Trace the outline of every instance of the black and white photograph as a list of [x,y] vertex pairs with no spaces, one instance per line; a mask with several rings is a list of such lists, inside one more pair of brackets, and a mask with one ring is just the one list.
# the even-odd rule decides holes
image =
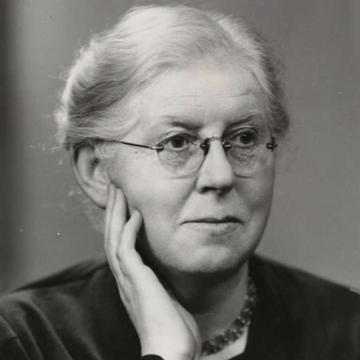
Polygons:
[[1,188],[0,233],[0,360],[360,360],[360,2],[356,0],[209,0],[180,1],[160,0],[2,0],[0,7],[0,115]]

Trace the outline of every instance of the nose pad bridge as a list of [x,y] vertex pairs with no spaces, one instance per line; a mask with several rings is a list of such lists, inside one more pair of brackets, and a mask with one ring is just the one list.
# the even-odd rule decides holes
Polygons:
[[209,138],[206,138],[200,145],[200,147],[204,152],[205,157],[208,154],[210,147],[212,141],[216,141],[216,140],[221,142],[225,155],[231,148],[231,144],[223,140],[222,137],[218,136],[213,136]]

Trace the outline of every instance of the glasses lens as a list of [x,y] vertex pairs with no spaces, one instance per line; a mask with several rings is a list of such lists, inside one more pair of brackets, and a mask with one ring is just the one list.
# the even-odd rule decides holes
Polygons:
[[158,153],[160,161],[164,168],[168,170],[173,176],[178,177],[187,176],[198,170],[203,160],[204,156],[203,152],[200,148],[197,143],[188,143],[187,145],[180,148],[176,148],[170,144],[163,144],[165,149],[159,152]]
[[268,159],[270,159],[271,153],[267,147],[267,143],[271,140],[271,133],[269,128],[267,125],[259,126],[250,126],[243,127],[231,134],[225,141],[231,144],[231,148],[228,153],[228,159],[231,164],[236,175],[246,177],[254,175],[266,166]]

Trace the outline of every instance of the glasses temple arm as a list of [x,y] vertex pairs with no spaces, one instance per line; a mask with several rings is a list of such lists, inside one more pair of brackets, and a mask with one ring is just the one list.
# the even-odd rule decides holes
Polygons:
[[133,143],[119,140],[110,140],[110,142],[120,143],[123,144],[131,146],[143,148],[160,151],[164,149],[164,146],[160,144],[158,145],[151,146],[140,144]]

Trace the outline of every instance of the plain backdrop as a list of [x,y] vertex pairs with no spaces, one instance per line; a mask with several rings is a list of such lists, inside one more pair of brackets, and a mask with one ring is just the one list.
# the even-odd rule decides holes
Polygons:
[[[360,72],[359,68],[360,2],[356,0],[225,0],[221,1],[187,1],[187,3],[214,8],[246,19],[267,37],[284,64],[284,80],[292,123],[291,135],[287,144],[278,149],[281,153],[272,212],[259,252],[278,260],[335,281],[360,288],[360,147],[359,94]],[[65,153],[57,149],[54,135],[56,130],[53,115],[63,83],[61,77],[70,65],[78,48],[88,40],[89,36],[109,26],[135,2],[121,0],[12,0],[2,4],[1,38],[2,42],[1,71],[1,158],[2,188],[0,263],[0,291],[4,291],[79,261],[103,253],[102,235],[92,228]]]

